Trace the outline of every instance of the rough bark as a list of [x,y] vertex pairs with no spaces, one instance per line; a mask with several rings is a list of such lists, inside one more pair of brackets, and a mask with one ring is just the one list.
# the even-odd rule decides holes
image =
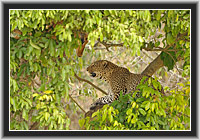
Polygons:
[[141,74],[148,75],[148,76],[152,76],[158,69],[164,66],[163,61],[162,59],[161,61],[161,54],[159,54],[145,69]]

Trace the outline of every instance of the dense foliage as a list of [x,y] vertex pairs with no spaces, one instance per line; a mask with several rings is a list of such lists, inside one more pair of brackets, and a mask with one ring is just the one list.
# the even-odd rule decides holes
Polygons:
[[[177,67],[175,63],[181,59],[184,63],[182,69],[182,77],[190,77],[190,10],[10,10],[10,129],[17,130],[40,129],[63,129],[68,130],[71,122],[70,113],[79,111],[79,107],[72,97],[72,90],[77,81],[73,74],[76,73],[80,76],[85,74],[83,69],[91,63],[92,58],[98,59],[102,59],[105,54],[100,51],[95,51],[96,41],[105,45],[108,51],[112,46],[111,44],[122,44],[130,53],[130,57],[139,56],[142,50],[151,51],[162,51],[161,59],[163,60],[165,66],[170,70]],[[160,97],[158,92],[156,99],[150,96],[146,85],[143,91],[141,87],[142,97],[138,98],[134,96],[128,95],[120,98],[119,103],[115,102],[112,106],[105,106],[103,110],[97,112],[92,116],[104,116],[106,117],[99,118],[91,124],[86,124],[93,127],[85,127],[88,129],[93,129],[101,122],[100,129],[189,129],[190,115],[190,83],[179,83],[183,88],[174,90],[166,97]],[[89,42],[82,57],[77,57],[76,50],[80,45],[81,39],[79,33],[87,34]],[[92,89],[84,84],[81,89],[78,89],[80,94],[84,92],[84,98],[91,96],[95,97],[96,95],[90,93]],[[82,127],[85,123],[84,118],[80,123]],[[122,110],[121,106],[128,107]],[[102,114],[110,113],[108,116]],[[105,123],[109,122],[108,127]],[[129,104],[126,103],[130,100]]]
[[161,88],[160,83],[154,80],[150,79],[145,83],[141,82],[137,87],[137,89],[134,93],[126,94],[124,97],[121,93],[119,100],[115,101],[110,105],[104,105],[103,109],[99,110],[92,115],[92,120],[88,117],[78,121],[81,127],[87,130],[118,130],[183,130],[190,129],[190,112],[189,88],[190,84],[186,82],[186,86],[177,92],[171,91],[171,95],[167,97],[162,95],[162,93],[158,92],[157,89]]

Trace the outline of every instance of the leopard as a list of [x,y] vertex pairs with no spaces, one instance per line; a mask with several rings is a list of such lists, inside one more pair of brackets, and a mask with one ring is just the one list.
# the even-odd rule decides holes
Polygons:
[[[91,64],[91,65],[87,67],[87,71],[90,75],[92,77],[98,78],[103,80],[106,81],[109,86],[111,90],[111,93],[108,95],[101,97],[91,104],[90,110],[92,110],[97,106],[101,106],[103,105],[112,103],[114,100],[118,100],[118,98],[120,94],[121,91],[123,95],[135,91],[138,84],[140,84],[140,82],[144,76],[148,78],[150,77],[150,76],[142,74],[137,74],[130,72],[127,68],[123,67],[121,67],[107,60],[98,60],[92,63]],[[164,93],[163,87],[161,90],[162,93]]]

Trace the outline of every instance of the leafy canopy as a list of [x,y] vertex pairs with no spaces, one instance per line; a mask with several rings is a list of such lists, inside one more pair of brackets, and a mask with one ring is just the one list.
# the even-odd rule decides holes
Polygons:
[[[183,76],[190,76],[190,10],[10,10],[10,95],[11,129],[31,129],[33,123],[39,123],[39,129],[69,129],[70,121],[69,115],[66,114],[65,102],[70,101],[70,105],[66,108],[77,111],[77,106],[70,99],[70,92],[75,81],[73,77],[75,72],[81,73],[81,69],[87,64],[92,56],[99,57],[101,54],[95,52],[93,47],[96,41],[107,43],[123,43],[123,47],[132,50],[132,56],[139,55],[142,48],[148,51],[156,51],[159,49],[163,51],[161,58],[169,70],[173,68],[176,61],[180,60],[184,61],[184,68]],[[81,40],[77,34],[86,32],[92,49],[86,49],[82,58],[77,58],[75,51]],[[161,32],[158,36],[154,36],[158,31]],[[140,109],[140,112],[145,112]],[[86,92],[89,90],[85,88]]]

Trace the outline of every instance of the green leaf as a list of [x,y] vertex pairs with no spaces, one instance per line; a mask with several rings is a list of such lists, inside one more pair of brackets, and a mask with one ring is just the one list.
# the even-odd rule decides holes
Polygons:
[[136,104],[136,102],[133,102],[132,104],[132,108],[135,108]]
[[13,110],[15,113],[17,109],[16,100],[15,98],[12,98],[13,106]]
[[155,47],[159,47],[160,43],[159,41],[155,43]]
[[159,21],[161,17],[161,11],[159,9],[156,16],[156,20]]
[[98,115],[99,111],[100,110],[97,111],[92,114],[92,118]]
[[173,41],[175,41],[175,37],[173,37],[171,33],[167,33],[167,37],[166,40],[168,45],[171,45],[176,42]]
[[45,89],[45,83],[43,83],[38,90],[38,92],[44,91]]
[[[173,69],[175,62],[174,64],[174,60],[177,61],[176,58],[175,53],[173,52],[169,52],[167,53],[163,52],[161,54],[161,59],[163,60],[164,66],[167,66],[168,67],[168,71],[172,69]],[[170,53],[170,55],[168,54],[169,53]]]
[[58,113],[59,113],[57,109],[54,108],[53,111],[53,115],[56,119],[58,115]]
[[72,37],[71,36],[72,33],[69,29],[67,32],[67,37],[70,43],[72,41]]
[[118,121],[117,123],[116,119],[113,125],[114,127],[118,125]]
[[94,47],[95,42],[94,38],[91,38],[90,42],[91,41],[90,43],[92,47],[93,45]]
[[151,106],[152,112],[153,112],[155,108],[155,103],[152,103],[152,108]]
[[126,116],[128,117],[127,122],[129,123],[131,121],[132,117],[132,115],[128,115],[130,116]]
[[150,102],[148,102],[145,106],[145,110],[147,111],[150,107]]
[[104,11],[105,16],[108,16],[109,15],[109,11],[107,10]]
[[62,81],[65,81],[66,76],[66,72],[64,68],[63,67],[61,75],[62,79]]
[[106,107],[103,111],[102,117],[102,121],[104,121],[106,119],[107,115],[107,109]]
[[135,101],[137,102],[141,102],[145,100],[144,98],[139,98]]
[[150,120],[153,126],[154,124],[155,126],[155,122],[153,117],[151,115]]
[[110,113],[109,118],[111,124],[113,121],[113,117]]
[[56,100],[59,105],[61,104],[61,97],[57,92],[56,94]]
[[139,108],[139,111],[143,116],[147,114],[146,113],[142,108]]
[[22,119],[23,117],[27,122],[28,120],[28,114],[27,110],[23,109],[22,115]]
[[130,115],[132,112],[132,108],[129,108],[126,112],[127,115]]
[[186,48],[190,48],[190,42],[186,42]]
[[50,48],[50,55],[53,56],[55,55],[55,49],[53,41],[54,42],[52,39],[50,42],[50,46],[49,44]]
[[81,129],[83,127],[85,123],[85,119],[81,119],[80,118],[79,123]]
[[100,33],[100,40],[102,43],[103,39],[103,35],[104,34]]
[[47,48],[49,45],[51,40],[48,40],[45,44],[44,48]]
[[160,120],[158,120],[158,122],[160,125],[164,125],[164,123]]
[[139,40],[140,42],[144,42],[143,38],[140,36],[139,35]]
[[132,124],[135,124],[137,121],[137,117],[136,119],[135,115],[131,121]]
[[13,88],[14,92],[19,90],[18,84],[17,84],[16,80],[13,79],[12,82],[13,80]]
[[31,47],[29,46],[27,51],[26,54],[27,56],[31,56],[30,55],[33,50],[33,47]]
[[41,49],[41,48],[33,43],[31,39],[30,40],[30,44],[33,48],[37,49]]
[[157,82],[158,81],[153,80],[152,83],[154,88],[157,90],[158,86],[159,86]]
[[39,50],[35,50],[37,60],[38,59],[40,59],[41,52],[40,48]]
[[51,115],[47,112],[46,111],[44,115],[46,122],[50,116]]
[[21,58],[22,56],[22,51],[20,49],[18,52],[18,58]]
[[28,131],[28,125],[24,120],[23,123],[26,131],[27,129]]
[[144,87],[142,92],[142,96],[145,97],[148,92],[149,94],[149,88],[148,87]]
[[58,119],[58,124],[60,124],[62,119],[62,118],[59,114]]

